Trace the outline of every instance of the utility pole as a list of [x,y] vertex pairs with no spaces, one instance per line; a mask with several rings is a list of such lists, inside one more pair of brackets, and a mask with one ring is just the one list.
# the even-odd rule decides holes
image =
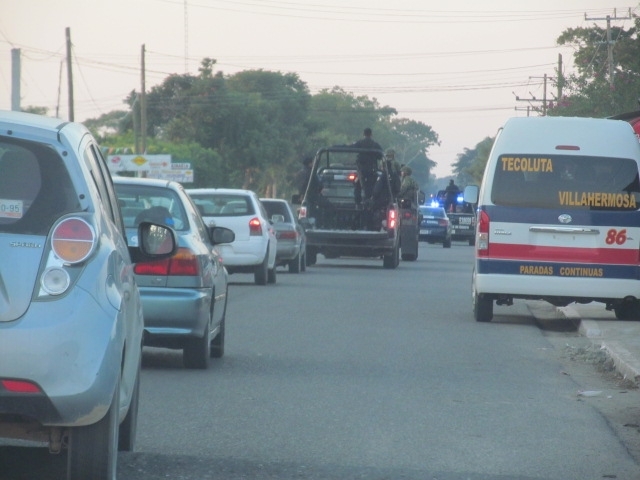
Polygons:
[[188,72],[188,15],[188,5],[187,0],[184,0],[184,60],[185,74],[189,73]]
[[21,97],[20,85],[21,81],[21,52],[19,48],[15,48],[11,50],[12,62],[12,84],[11,107],[11,111],[20,111],[21,107],[20,103]]
[[593,21],[602,20],[606,20],[607,24],[606,31],[607,29],[607,50],[608,72],[609,83],[612,91],[614,88],[614,72],[613,49],[614,42],[611,37],[611,20],[629,20],[633,18],[631,15],[631,9],[629,8],[627,16],[618,18],[616,9],[614,9],[614,16],[607,15],[606,17],[596,17],[588,18],[585,12],[585,20]]
[[557,83],[557,101],[560,102],[562,98],[562,92],[564,81],[564,76],[562,72],[563,65],[562,60],[562,54],[558,54],[557,80],[556,85]]
[[[528,77],[531,79],[543,79],[543,98],[539,99],[534,96],[530,93],[531,97],[522,99],[516,95],[516,101],[529,102],[527,103],[537,102],[535,103],[542,102],[542,106],[538,107],[531,105],[531,108],[533,111],[542,112],[542,116],[546,116],[547,112],[548,105],[547,94],[547,84],[548,80],[554,77],[549,77],[545,73],[543,77]],[[527,110],[528,114],[529,117],[529,110]]]
[[70,28],[68,26],[66,29],[66,51],[67,65],[68,87],[68,94],[69,116],[69,121],[74,122],[74,103],[73,88],[72,67],[71,44],[70,32]]
[[146,143],[147,123],[146,100],[145,71],[145,45],[143,44],[141,48],[141,84],[140,107],[140,123],[141,145],[141,151],[136,153],[142,153],[143,155],[146,151]]

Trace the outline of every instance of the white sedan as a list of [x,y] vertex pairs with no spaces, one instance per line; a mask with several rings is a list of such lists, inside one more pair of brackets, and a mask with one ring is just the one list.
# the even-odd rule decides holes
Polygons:
[[253,191],[242,189],[214,188],[202,188],[200,189],[188,189],[187,192],[194,201],[207,225],[225,227],[235,231],[235,240],[231,243],[217,246],[229,273],[254,273],[255,283],[259,285],[276,282],[276,262],[277,242],[276,233],[261,202],[258,197]]

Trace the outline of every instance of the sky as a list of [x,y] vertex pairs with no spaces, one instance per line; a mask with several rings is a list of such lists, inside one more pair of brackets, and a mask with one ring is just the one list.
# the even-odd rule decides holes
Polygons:
[[534,115],[530,107],[541,107],[546,74],[547,98],[553,98],[559,55],[565,75],[573,71],[573,49],[556,45],[556,39],[568,28],[599,26],[605,28],[608,14],[612,25],[627,29],[633,25],[628,15],[640,14],[640,6],[628,0],[535,0],[393,0],[125,0],[0,0],[0,110],[11,110],[12,74],[12,50],[20,49],[20,107],[36,106],[48,108],[48,115],[69,119],[66,55],[66,32],[68,28],[72,46],[74,119],[80,122],[114,110],[127,109],[123,101],[132,90],[140,91],[143,44],[145,52],[145,82],[147,91],[171,74],[197,74],[202,58],[216,58],[216,70],[228,75],[252,68],[298,74],[314,93],[337,86],[357,96],[366,96],[398,111],[397,117],[423,122],[437,133],[441,145],[431,147],[427,155],[438,164],[433,173],[442,178],[449,175],[458,155],[494,134],[509,117]]

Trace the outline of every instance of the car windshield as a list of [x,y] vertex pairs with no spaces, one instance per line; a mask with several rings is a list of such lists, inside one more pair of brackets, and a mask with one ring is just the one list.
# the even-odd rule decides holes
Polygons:
[[640,185],[636,162],[632,159],[561,155],[540,155],[509,154],[501,156],[496,164],[496,168],[491,199],[494,204],[505,206],[517,206],[524,205],[540,208],[586,209],[591,210],[620,211],[637,210],[640,203]]
[[253,205],[248,195],[242,194],[218,193],[207,194],[197,193],[190,193],[191,198],[203,216],[243,216],[256,214]]
[[120,184],[116,183],[115,186],[123,217],[126,228],[136,228],[143,220],[167,225],[179,231],[188,229],[188,224],[182,204],[176,192],[168,188],[129,184]]

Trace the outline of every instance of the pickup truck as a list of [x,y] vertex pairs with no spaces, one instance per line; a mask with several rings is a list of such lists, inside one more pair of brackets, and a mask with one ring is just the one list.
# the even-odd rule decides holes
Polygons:
[[[393,269],[398,266],[400,257],[400,211],[391,186],[391,173],[381,151],[343,146],[334,146],[321,149],[316,153],[312,165],[312,172],[299,209],[299,219],[306,232],[307,244],[306,254],[308,264],[314,264],[318,253],[322,254],[326,258],[351,257],[382,258],[384,268]],[[376,162],[374,193],[371,198],[364,197],[361,203],[356,202],[356,188],[361,186],[362,177],[357,160],[359,155],[368,155],[379,158]]]
[[464,202],[462,192],[457,196],[456,200],[453,204],[449,205],[445,202],[446,194],[446,190],[440,190],[432,200],[431,205],[444,207],[452,226],[452,240],[458,240],[467,241],[470,246],[475,245],[476,231],[476,217],[474,205],[469,203]]

